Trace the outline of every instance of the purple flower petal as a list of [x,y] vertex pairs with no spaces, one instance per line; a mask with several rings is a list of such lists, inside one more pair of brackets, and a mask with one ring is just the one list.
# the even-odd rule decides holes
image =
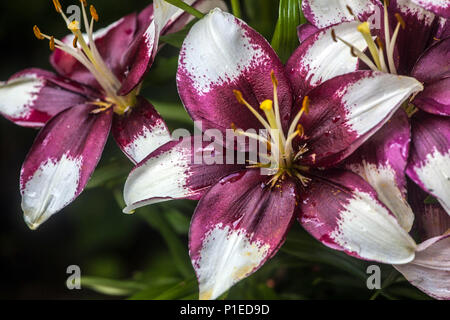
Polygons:
[[424,8],[435,13],[436,14],[442,17],[449,19],[450,17],[450,2],[446,0],[411,0],[411,1]]
[[395,28],[398,22],[394,14],[400,14],[405,23],[405,29],[400,28],[396,44],[396,50],[398,57],[398,65],[397,67],[399,74],[409,75],[413,66],[419,57],[431,43],[435,32],[440,22],[438,17],[413,3],[409,0],[390,0],[388,9],[389,13],[389,19],[391,28]]
[[410,263],[403,265],[396,265],[395,268],[402,273],[409,282],[431,296],[437,299],[441,299],[450,300],[450,235],[448,234],[433,238],[418,246],[418,251],[414,260]]
[[[137,24],[137,18],[136,14],[131,14],[104,28],[99,30],[94,33],[94,40],[100,54],[108,66],[118,78],[121,82],[124,76],[123,73],[126,72],[124,62],[124,55],[128,50],[135,36]],[[80,63],[72,56],[60,50],[56,49],[52,55],[50,61],[57,72],[74,80],[93,87],[101,88],[92,74]],[[71,46],[74,38],[72,34],[63,39],[64,42]]]
[[449,66],[450,56],[450,38],[448,38],[438,42],[425,51],[415,65],[412,71],[411,75],[420,81],[426,83],[432,83],[438,80],[450,77],[450,70]]
[[38,69],[27,69],[14,75],[6,82],[0,84],[0,114],[18,125],[26,127],[43,127],[47,121],[60,112],[70,107],[84,103],[87,99],[86,95],[92,92],[78,84],[49,72]]
[[124,153],[136,164],[140,162],[152,152],[158,148],[171,140],[170,133],[164,121],[155,109],[152,104],[142,97],[138,95],[136,105],[127,113],[123,115],[115,115],[113,123],[112,132],[117,143]]
[[210,190],[201,200],[195,212],[191,223],[190,234],[190,254],[200,287],[200,299],[215,299],[236,283],[253,273],[275,254],[284,241],[286,234],[293,219],[296,202],[296,188],[293,182],[286,180],[278,187],[271,189],[265,185],[269,177],[260,175],[259,170],[249,170],[244,173],[230,176],[222,180],[214,186]]
[[239,104],[232,90],[240,90],[245,98],[254,108],[259,109],[260,103],[267,99],[273,99],[273,88],[271,80],[271,70],[275,72],[279,84],[278,88],[282,123],[287,127],[292,105],[292,96],[288,80],[284,74],[284,67],[274,51],[263,37],[242,21],[229,14],[216,9],[193,26],[185,41],[181,50],[177,79],[179,93],[186,108],[194,120],[202,121],[204,129],[218,129],[224,131],[230,128],[232,123],[243,130],[252,129],[256,130],[262,127],[258,121],[245,106]]
[[306,39],[320,30],[316,27],[309,23],[305,23],[297,27],[297,31],[300,43],[304,42]]
[[406,194],[406,186],[405,171],[409,154],[410,130],[409,119],[403,110],[398,110],[396,114],[373,136],[367,141],[352,155],[345,161],[345,167],[350,170],[359,175],[371,185],[376,190],[379,200],[396,216],[399,223],[406,231],[410,231],[412,227],[414,219],[414,214],[407,201]]
[[[123,211],[129,213],[138,208],[151,204],[174,199],[189,199],[198,200],[210,187],[223,177],[230,174],[244,169],[246,164],[225,165],[225,154],[220,147],[209,142],[198,143],[194,141],[201,141],[201,137],[193,137],[178,141],[173,141],[164,145],[152,153],[134,168],[127,180],[124,190],[124,198],[127,206]],[[213,151],[215,156],[208,160],[216,160],[215,164],[206,164],[204,155],[208,156]]]
[[342,170],[328,171],[322,174],[314,176],[312,181],[304,191],[299,192],[301,199],[299,203],[300,214],[298,218],[303,227],[316,238],[324,244],[336,250],[342,250],[349,254],[363,259],[379,261],[385,263],[406,263],[413,260],[416,246],[414,241],[399,224],[391,212],[379,202],[376,196],[376,192],[363,180],[356,174]]
[[440,202],[449,215],[450,213],[450,121],[445,117],[435,116],[421,112],[415,115],[412,120],[412,141],[410,157],[407,169],[408,176],[424,190],[436,197]]
[[413,102],[415,106],[429,113],[446,116],[450,116],[450,77],[449,77],[424,86],[425,90],[417,95]]
[[302,0],[302,6],[303,12],[307,20],[315,26],[319,28],[323,28],[343,22],[354,21],[355,17],[351,14],[347,8],[348,5],[359,20],[364,21],[375,13],[376,7],[380,7],[381,5],[378,1],[370,0],[332,0],[334,1],[326,0]]
[[[189,23],[194,17],[186,13],[182,10],[162,0],[155,0],[153,7],[153,11],[149,9],[145,10],[139,17],[140,21],[145,21],[145,19],[152,19],[144,30],[137,35],[126,55],[128,69],[126,78],[123,83],[119,93],[125,95],[132,91],[143,79],[145,75],[153,63],[159,47],[159,39],[161,35],[177,32]],[[227,9],[223,1],[187,0],[186,3],[206,12],[218,6]]]
[[22,198],[22,207],[25,219],[30,228],[35,229],[53,215],[62,209],[71,202],[82,192],[97,164],[100,158],[109,133],[112,120],[112,112],[110,111],[99,114],[91,114],[94,107],[86,105],[79,105],[62,112],[46,124],[37,137],[22,167],[20,182]]
[[311,89],[334,77],[344,74],[356,71],[359,66],[358,59],[351,55],[351,51],[347,45],[340,41],[333,41],[332,30],[343,39],[351,43],[362,52],[368,47],[361,33],[357,30],[358,22],[344,23],[318,31],[308,38],[298,47],[289,60],[286,66],[287,73],[289,77],[296,97],[303,97]]
[[309,92],[310,106],[309,114],[303,115],[300,121],[304,128],[307,139],[301,143],[307,143],[308,151],[301,160],[304,165],[318,167],[330,167],[340,162],[352,153],[389,120],[403,102],[412,94],[423,89],[421,84],[413,78],[393,75],[379,72],[367,71],[359,71],[331,79]]

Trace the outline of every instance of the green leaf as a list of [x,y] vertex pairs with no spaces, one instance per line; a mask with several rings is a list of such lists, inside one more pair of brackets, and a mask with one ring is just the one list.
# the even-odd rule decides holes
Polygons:
[[292,54],[299,44],[297,32],[297,27],[302,23],[301,0],[280,0],[279,7],[279,15],[275,31],[271,43],[272,46],[279,56],[282,61],[286,62],[290,56]]
[[90,277],[86,276],[81,278],[81,286],[95,291],[102,294],[113,296],[125,296],[133,294],[137,292],[146,288],[145,284],[135,281],[124,281],[95,277]]
[[192,21],[181,30],[177,32],[165,35],[160,37],[160,41],[167,44],[179,49],[182,47],[183,42],[190,30],[194,23],[195,24],[198,20],[199,19],[195,19]]
[[430,195],[429,194],[425,200],[424,199],[424,204],[439,204],[438,200],[434,197]]
[[175,103],[159,101],[151,100],[152,105],[153,104],[165,121],[169,121],[192,125],[193,123],[192,119],[191,119],[186,111],[180,103]]
[[95,171],[86,188],[87,189],[91,189],[100,187],[104,187],[117,182],[122,182],[128,175],[132,168],[131,164],[128,164],[123,161],[114,161],[104,166],[99,168]]

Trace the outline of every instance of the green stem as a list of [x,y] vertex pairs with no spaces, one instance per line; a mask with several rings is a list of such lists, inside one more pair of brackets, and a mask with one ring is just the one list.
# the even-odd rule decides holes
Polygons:
[[390,296],[383,292],[386,289],[395,282],[396,278],[397,278],[398,274],[396,270],[392,270],[390,274],[388,276],[383,282],[381,289],[376,291],[372,296],[370,299],[371,300],[375,300],[380,294]]
[[167,2],[175,6],[192,15],[199,19],[202,19],[205,15],[196,9],[191,6],[180,0],[164,0]]
[[240,0],[231,0],[232,10],[234,16],[238,18],[241,18],[241,11]]

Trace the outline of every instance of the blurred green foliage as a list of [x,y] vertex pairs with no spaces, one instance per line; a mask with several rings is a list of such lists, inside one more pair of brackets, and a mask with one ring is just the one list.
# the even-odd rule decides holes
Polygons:
[[[100,164],[83,195],[35,232],[29,231],[22,220],[18,184],[20,166],[37,131],[17,127],[2,118],[0,124],[2,191],[3,212],[0,219],[0,256],[2,268],[7,275],[0,284],[0,296],[4,298],[62,299],[115,298],[144,299],[197,299],[197,285],[188,254],[188,234],[190,219],[197,203],[190,201],[176,201],[156,205],[138,210],[133,216],[121,213],[123,207],[122,190],[125,179],[132,166],[111,140],[108,144]],[[231,299],[365,299],[374,298],[395,299],[399,298],[428,299],[425,295],[410,285],[390,266],[382,266],[383,289],[375,292],[366,289],[366,269],[369,264],[323,246],[294,224],[286,243],[277,255],[255,274],[237,285],[221,298]],[[65,34],[64,24],[54,11],[51,1],[43,0],[35,1],[18,0],[0,2],[0,39],[2,44],[0,79],[6,79],[15,72],[31,66],[49,69],[47,45],[34,39],[32,28],[35,23],[45,32],[61,37]],[[171,129],[180,128],[192,129],[192,123],[178,98],[175,80],[178,50],[191,25],[179,33],[161,38],[166,45],[160,52],[143,86],[143,94],[151,101],[166,120]],[[240,4],[240,16],[274,44],[285,61],[298,44],[295,26],[302,18],[298,1],[284,0],[242,0]],[[100,26],[105,26],[127,13],[144,8],[150,1],[128,1],[94,0],[100,16]],[[68,290],[65,286],[67,265],[80,265],[82,273],[82,290]],[[61,1],[65,6],[77,1]]]

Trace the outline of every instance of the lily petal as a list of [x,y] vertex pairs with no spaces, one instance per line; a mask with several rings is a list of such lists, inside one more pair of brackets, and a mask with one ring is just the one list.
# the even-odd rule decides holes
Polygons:
[[20,126],[37,128],[44,126],[47,121],[60,112],[68,108],[85,102],[88,99],[83,95],[88,93],[83,87],[67,79],[58,76],[50,72],[38,69],[27,69],[14,75],[6,82],[0,83],[0,114],[11,121]]
[[[354,21],[356,16],[360,21],[365,21],[376,12],[376,7],[381,5],[377,1],[371,0],[302,0],[302,10],[307,20],[315,26],[320,29],[343,22]],[[347,7],[348,5],[352,10],[354,15],[351,14]]]
[[450,123],[446,117],[441,117],[428,114],[422,112],[415,115],[412,119],[412,141],[411,152],[407,170],[408,176],[424,190],[437,198],[449,215],[450,213],[450,143],[449,139],[450,135]]
[[397,270],[401,272],[409,282],[431,296],[437,299],[441,299],[450,300],[450,233],[449,234],[433,238],[418,246],[418,251],[414,260],[410,263],[403,265],[398,265],[394,266]]
[[406,184],[405,173],[409,152],[409,144],[411,138],[409,120],[405,112],[400,109],[379,131],[366,142],[352,155],[345,162],[345,167],[350,170],[359,175],[366,181],[376,190],[379,199],[397,218],[400,225],[408,232],[411,230],[414,220],[414,214],[406,199]]
[[352,153],[384,125],[410,95],[423,89],[423,85],[413,78],[370,71],[358,71],[331,79],[309,92],[310,112],[302,116],[301,123],[305,130],[307,146],[309,150],[301,160],[304,165],[317,167],[327,167],[334,166]]
[[444,0],[411,0],[411,1],[424,8],[435,13],[436,14],[442,17],[449,19],[450,17],[450,4],[448,1]]
[[[102,29],[100,29],[94,33],[94,40],[100,54],[109,68],[110,68],[119,80],[122,81],[124,72],[126,72],[126,65],[124,65],[124,55],[128,50],[135,36],[137,25],[137,14],[130,14]],[[80,63],[72,56],[56,48],[50,59],[50,62],[58,73],[81,83],[97,88],[101,88],[92,74]],[[74,35],[68,35],[62,41],[71,46],[74,38]],[[88,43],[87,37],[85,37],[86,42]]]
[[200,201],[192,219],[190,234],[190,254],[200,287],[200,299],[215,299],[236,283],[253,273],[275,254],[284,241],[286,234],[293,219],[296,199],[295,183],[285,180],[279,187],[271,189],[265,185],[269,177],[260,175],[259,170],[249,170],[237,175],[232,175],[222,180],[214,186],[210,190]]
[[304,42],[306,39],[320,30],[316,27],[309,23],[305,23],[297,27],[297,31],[300,43]]
[[334,77],[352,72],[357,71],[359,67],[358,58],[353,56],[349,47],[340,41],[333,41],[332,32],[334,31],[339,36],[353,45],[362,52],[366,49],[367,45],[361,33],[357,30],[358,22],[344,23],[318,31],[301,43],[289,60],[286,67],[287,73],[290,79],[296,97],[301,97],[307,94],[307,92],[313,88]]
[[38,135],[22,167],[20,182],[22,198],[22,204],[25,220],[31,229],[35,229],[53,215],[62,209],[75,199],[82,191],[86,185],[100,158],[109,133],[112,120],[112,112],[110,111],[95,115],[91,113],[94,107],[86,105],[80,105],[64,111],[48,122]]
[[450,116],[450,77],[437,81],[434,83],[426,85],[424,91],[418,94],[414,100],[414,105],[423,110],[429,113],[445,116]]
[[[230,174],[244,169],[246,165],[225,165],[225,154],[218,145],[211,146],[211,142],[199,143],[198,147],[195,142],[201,138],[192,137],[177,141],[169,142],[152,153],[134,168],[126,181],[124,191],[124,199],[127,206],[124,210],[125,213],[130,213],[138,208],[155,203],[176,199],[189,199],[198,200],[210,187],[223,177]],[[216,164],[205,164],[203,156],[214,150]]]
[[316,175],[306,189],[300,193],[301,200],[299,207],[300,211],[299,220],[303,227],[316,238],[324,244],[334,249],[342,250],[350,255],[369,260],[373,260],[385,263],[407,263],[413,260],[416,247],[415,242],[399,224],[393,214],[377,200],[376,193],[369,185],[356,174],[342,170],[328,171],[320,176]]
[[136,104],[131,111],[122,115],[115,115],[113,123],[112,132],[117,143],[124,153],[136,164],[140,162],[152,152],[158,148],[171,140],[170,132],[162,118],[155,109],[152,104],[142,97],[138,95]]
[[450,77],[450,69],[448,66],[450,59],[450,38],[446,38],[438,42],[426,50],[416,63],[412,71],[411,75],[420,81],[426,83],[431,83]]
[[243,130],[252,129],[259,130],[262,126],[253,114],[244,106],[239,104],[232,90],[240,90],[245,98],[254,108],[259,110],[260,103],[267,99],[273,99],[273,87],[271,79],[271,71],[273,70],[278,80],[278,94],[280,102],[280,112],[283,125],[287,126],[292,104],[292,96],[288,80],[284,74],[284,67],[268,42],[259,34],[242,21],[227,13],[223,12],[219,9],[215,9],[193,26],[185,41],[181,50],[177,78],[178,91],[185,106],[192,118],[203,122],[203,129],[218,129],[224,132],[231,127],[232,123]]

